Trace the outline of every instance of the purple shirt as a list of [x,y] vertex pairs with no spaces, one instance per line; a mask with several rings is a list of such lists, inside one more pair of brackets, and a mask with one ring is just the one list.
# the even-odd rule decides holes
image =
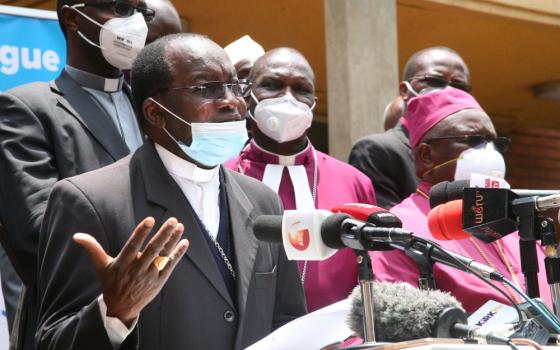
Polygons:
[[[473,275],[436,263],[433,267],[434,279],[438,289],[449,292],[459,300],[467,312],[474,312],[487,301],[491,299],[507,305],[511,304],[506,298]],[[416,263],[402,252],[397,250],[383,252],[375,252],[371,253],[373,267],[376,278],[383,281],[405,281],[417,287],[419,273]],[[430,210],[429,200],[418,193],[414,193],[390,210],[403,221],[403,228],[414,232],[417,236],[435,241],[435,239],[429,231],[427,218]],[[499,240],[505,256],[522,288],[525,292],[525,283],[521,268],[519,253],[519,234],[515,232]],[[437,241],[445,249],[471,258],[481,263],[489,265],[470,238],[462,240]],[[509,280],[514,280],[499,253],[497,242],[487,243],[472,237],[477,243],[481,250],[492,262],[495,268]],[[539,286],[541,298],[551,307],[551,301],[550,290],[546,280],[543,250],[539,247],[537,251],[539,262]],[[421,183],[419,189],[425,193],[429,193],[430,187],[427,183]],[[496,282],[492,282],[499,288],[507,292],[503,284]],[[520,296],[513,292],[518,300],[522,300]]]
[[[350,249],[341,249],[335,255],[324,261],[308,261],[306,270],[304,287],[308,310],[310,312],[346,298],[357,283],[357,266],[355,253]],[[359,203],[376,204],[374,190],[370,179],[356,169],[323,153],[316,151],[318,171],[316,199],[316,208],[329,210],[334,207],[346,203]],[[226,167],[235,170],[262,181],[263,174],[267,164],[279,164],[279,156],[263,150],[252,141],[242,152],[239,157],[225,163]],[[295,197],[291,180],[287,169],[284,168],[278,193],[286,210],[296,209],[295,202]],[[310,144],[304,151],[295,156],[294,165],[304,165],[307,175],[310,188],[312,189],[315,163],[314,157],[315,151]],[[303,267],[303,262],[299,261],[300,271]]]

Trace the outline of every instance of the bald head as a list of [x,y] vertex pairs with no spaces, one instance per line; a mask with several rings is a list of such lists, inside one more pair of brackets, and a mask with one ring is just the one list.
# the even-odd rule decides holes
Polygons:
[[440,89],[449,85],[467,92],[470,92],[469,77],[469,71],[463,59],[453,50],[446,47],[439,46],[421,50],[411,56],[405,65],[403,75],[403,80],[400,84],[400,94],[404,101],[406,101],[425,90],[431,88]]
[[403,76],[402,80],[408,81],[422,71],[428,70],[433,66],[440,65],[444,62],[449,62],[453,69],[460,71],[465,75],[468,81],[469,75],[469,70],[462,58],[456,51],[450,48],[442,46],[437,46],[420,50],[411,56],[405,65],[403,72]]
[[177,11],[173,4],[168,0],[145,0],[147,7],[155,11],[155,16],[151,21],[147,22],[148,30],[148,35],[145,43],[148,44],[163,36],[170,34],[180,33],[182,30],[181,20]]
[[314,84],[315,78],[313,70],[304,56],[298,50],[291,48],[276,48],[278,49],[273,49],[267,52],[256,61],[251,71],[250,80],[253,81],[261,75],[277,69],[279,68],[287,70],[292,70],[303,76]]
[[[311,108],[315,105],[316,99],[315,95],[314,74],[310,64],[300,52],[291,48],[279,48],[268,51],[256,61],[251,71],[250,78],[252,85],[252,97],[249,101],[250,112],[254,115],[257,104],[264,100],[280,98],[291,95],[298,101]],[[288,155],[294,154],[305,148],[307,144],[307,129],[292,137],[287,141],[278,141],[268,136],[260,129],[267,126],[266,122],[257,123],[251,118],[249,122],[253,133],[253,137],[257,144],[267,150],[277,154]]]
[[398,124],[399,120],[403,115],[405,108],[403,100],[401,96],[398,96],[390,102],[386,107],[384,111],[384,129],[387,130],[392,128]]
[[[132,87],[134,100],[136,108],[141,111],[144,100],[151,96],[156,92],[171,86],[174,80],[179,80],[187,76],[198,74],[200,78],[209,81],[216,80],[205,76],[208,67],[213,67],[229,73],[234,72],[233,66],[222,48],[206,36],[195,34],[180,33],[165,36],[146,46],[139,54],[132,67]],[[189,85],[176,81],[177,86],[184,86]]]

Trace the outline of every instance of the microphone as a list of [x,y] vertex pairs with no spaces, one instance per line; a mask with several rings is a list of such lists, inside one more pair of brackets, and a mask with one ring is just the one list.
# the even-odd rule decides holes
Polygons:
[[[330,210],[334,213],[342,213],[347,214],[360,221],[365,221],[378,227],[391,227],[402,228],[402,221],[396,216],[394,214],[383,208],[368,204],[354,203],[348,203],[334,207]],[[395,249],[388,244],[380,242],[374,242],[371,250],[380,251],[385,251]]]
[[409,255],[422,255],[435,262],[441,263],[447,266],[469,273],[473,270],[484,277],[497,281],[502,281],[505,277],[496,270],[471,258],[452,252],[441,247],[436,243],[429,240],[415,237],[408,243],[404,243],[397,242],[391,243],[391,246],[404,251]]
[[272,242],[282,242],[289,260],[323,260],[333,255],[337,249],[348,247],[360,250],[374,250],[376,242],[408,241],[411,237],[412,232],[398,228],[377,227],[372,224],[353,219],[345,214],[335,214],[325,210],[312,210],[308,211],[296,210],[286,210],[283,215],[260,215],[254,222],[253,231],[258,240]]
[[384,208],[368,204],[353,203],[342,204],[331,209],[331,212],[336,213],[342,213],[347,214],[358,220],[367,222],[379,227],[393,227],[402,228],[402,221],[396,216]]
[[[433,208],[446,202],[458,199],[463,199],[463,190],[470,187],[470,180],[459,180],[457,181],[444,181],[434,185],[431,189],[430,194],[430,207]],[[560,191],[556,190],[540,190],[518,189],[510,190],[520,197],[543,197],[547,196],[560,195]]]
[[461,240],[470,237],[469,233],[463,231],[462,226],[463,200],[454,200],[437,206],[430,211],[428,215],[428,227],[433,236],[438,240]]
[[323,241],[321,234],[321,227],[324,219],[332,215],[331,211],[315,209],[317,210],[285,210],[283,215],[262,215],[256,218],[253,228],[254,235],[260,240],[275,243],[282,242],[284,249],[289,260],[324,260],[335,254],[337,250],[326,245]]
[[344,214],[332,214],[325,219],[321,226],[321,235],[324,243],[329,247],[336,249],[347,247],[358,250],[375,250],[375,242],[382,242],[387,243],[396,242],[409,242],[414,234],[410,231],[393,227],[377,227],[369,223],[366,223],[352,218],[348,215]]
[[[406,283],[389,283],[377,282],[372,285],[374,290],[375,328],[376,340],[383,342],[398,342],[429,337],[450,338],[466,338],[489,344],[507,344],[510,339],[487,331],[480,328],[467,325],[467,317],[459,302],[451,294],[435,290],[419,290]],[[347,322],[351,330],[358,336],[363,338],[363,318],[361,294],[360,290],[357,286],[351,294],[351,307]]]

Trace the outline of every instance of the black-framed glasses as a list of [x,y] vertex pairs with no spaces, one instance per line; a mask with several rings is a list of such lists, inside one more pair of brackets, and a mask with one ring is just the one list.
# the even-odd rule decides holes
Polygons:
[[114,13],[120,17],[127,17],[132,16],[136,11],[142,14],[146,22],[149,22],[153,20],[155,16],[155,10],[148,8],[145,4],[141,5],[135,6],[128,1],[124,0],[97,0],[92,2],[77,4],[73,6],[86,7],[105,7],[114,9]]
[[224,97],[227,89],[233,93],[236,97],[247,97],[250,92],[251,83],[245,79],[237,82],[213,81],[207,82],[199,85],[180,87],[172,87],[160,89],[153,94],[166,90],[188,90],[194,93],[200,94],[203,98],[210,99],[220,99]]
[[448,86],[451,86],[458,89],[462,90],[466,92],[471,92],[472,88],[467,82],[461,81],[447,80],[440,76],[434,75],[426,74],[419,76],[415,76],[410,79],[410,81],[415,80],[422,82],[431,87],[438,88],[444,88]]
[[501,153],[505,153],[509,148],[510,142],[511,144],[511,139],[504,137],[495,137],[484,135],[461,135],[457,136],[445,136],[432,138],[422,141],[428,143],[437,140],[456,140],[459,142],[467,144],[471,148],[478,146],[484,143],[491,142],[493,143],[497,151]]

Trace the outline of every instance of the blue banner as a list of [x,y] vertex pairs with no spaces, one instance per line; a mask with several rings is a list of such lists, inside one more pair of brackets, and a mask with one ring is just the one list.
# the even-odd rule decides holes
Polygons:
[[58,76],[64,67],[66,58],[66,43],[59,25],[56,20],[13,15],[0,13],[0,91],[4,91],[15,86],[34,81],[48,81]]

